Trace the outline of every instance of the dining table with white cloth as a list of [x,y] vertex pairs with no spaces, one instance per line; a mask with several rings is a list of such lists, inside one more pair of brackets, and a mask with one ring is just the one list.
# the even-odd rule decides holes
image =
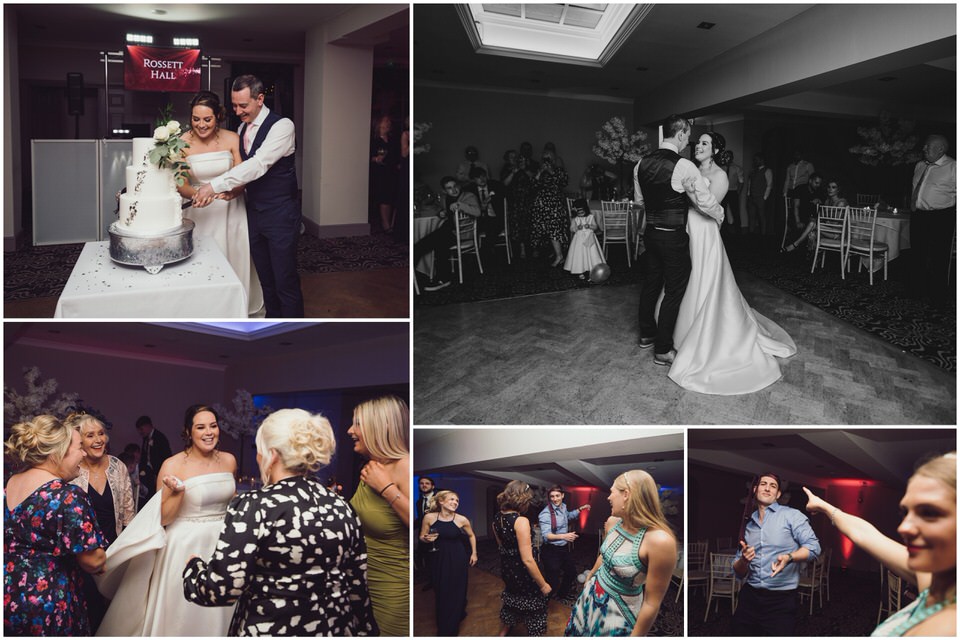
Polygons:
[[[413,220],[413,243],[417,242],[438,228],[444,220],[436,214],[440,211],[439,207],[419,207],[415,208]],[[416,263],[415,270],[429,277],[432,277],[434,258],[434,254],[431,250]]]
[[247,297],[241,282],[213,239],[194,234],[194,251],[187,259],[164,266],[157,274],[152,274],[142,267],[119,264],[110,259],[110,241],[90,242],[85,244],[57,303],[54,318],[248,318]]
[[[901,212],[895,213],[890,209],[885,210],[879,209],[876,218],[874,237],[875,242],[887,243],[888,248],[888,262],[897,258],[902,250],[910,249],[910,212]],[[875,272],[883,267],[883,258],[874,260],[870,270]],[[861,256],[862,267],[868,267],[870,260],[865,256]]]

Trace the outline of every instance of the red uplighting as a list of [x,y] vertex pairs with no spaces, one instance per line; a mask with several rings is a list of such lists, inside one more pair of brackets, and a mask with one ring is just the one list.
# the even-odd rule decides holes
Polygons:
[[831,479],[828,481],[830,485],[848,487],[869,487],[877,485],[875,481],[869,480],[850,478],[844,478],[840,479]]

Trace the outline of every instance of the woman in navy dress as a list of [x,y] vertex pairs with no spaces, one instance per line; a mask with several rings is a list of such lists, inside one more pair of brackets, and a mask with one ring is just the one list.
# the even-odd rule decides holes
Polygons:
[[[467,576],[468,566],[473,566],[477,563],[476,538],[468,519],[455,512],[460,503],[457,494],[451,491],[439,491],[435,496],[421,526],[420,541],[435,544],[437,549],[432,559],[433,581],[436,599],[437,636],[458,636],[460,622],[466,616]],[[467,543],[471,549],[467,553]]]

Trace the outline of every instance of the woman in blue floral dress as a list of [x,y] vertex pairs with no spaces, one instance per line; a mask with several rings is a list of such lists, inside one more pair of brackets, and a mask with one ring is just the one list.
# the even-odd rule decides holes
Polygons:
[[38,416],[32,420],[14,425],[5,447],[6,454],[25,469],[10,478],[5,488],[4,517],[4,636],[48,636],[91,635],[82,588],[82,571],[95,574],[102,572],[105,563],[104,540],[97,523],[95,513],[85,492],[67,481],[76,478],[83,455],[79,433],[65,426],[53,416]]
[[663,597],[667,590],[677,561],[676,539],[662,512],[656,484],[650,475],[640,470],[631,470],[617,477],[613,484],[609,498],[612,514],[606,524],[606,535],[596,562],[585,582],[584,588],[575,605],[565,632],[566,636],[612,636],[647,635],[656,619]]

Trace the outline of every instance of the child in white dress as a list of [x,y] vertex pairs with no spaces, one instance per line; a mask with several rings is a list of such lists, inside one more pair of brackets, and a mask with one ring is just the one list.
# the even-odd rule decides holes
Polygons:
[[572,215],[570,229],[572,236],[564,267],[564,269],[574,274],[579,274],[579,279],[587,279],[594,266],[604,263],[604,259],[594,232],[598,227],[587,201],[581,198],[574,201],[571,207]]

